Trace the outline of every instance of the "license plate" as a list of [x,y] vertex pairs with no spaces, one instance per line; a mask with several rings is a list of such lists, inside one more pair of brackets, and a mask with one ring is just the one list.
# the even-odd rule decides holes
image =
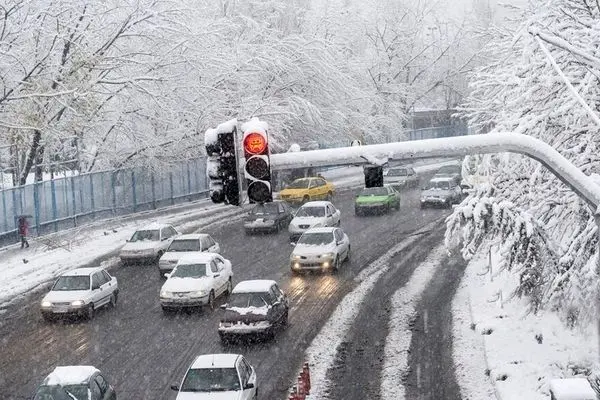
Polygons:
[[64,306],[53,307],[53,311],[59,313],[65,313],[69,311],[69,308]]

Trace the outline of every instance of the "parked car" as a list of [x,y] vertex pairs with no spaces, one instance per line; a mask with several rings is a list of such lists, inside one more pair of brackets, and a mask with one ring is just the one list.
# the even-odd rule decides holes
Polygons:
[[215,253],[200,253],[192,255],[188,255],[181,258],[171,273],[167,274],[168,278],[160,290],[160,301],[163,311],[167,312],[174,309],[208,306],[212,310],[215,304],[215,299],[222,295],[229,295],[232,290],[232,283],[233,273],[230,261]]
[[290,265],[292,273],[296,273],[305,270],[329,270],[336,271],[340,269],[342,262],[350,259],[351,246],[348,236],[343,232],[341,228],[333,227],[323,227],[321,228],[313,228],[304,232],[296,244],[290,256]]
[[420,201],[421,208],[424,208],[428,206],[442,206],[450,208],[453,204],[462,202],[462,190],[453,178],[449,177],[443,178],[433,178],[421,192]]
[[377,187],[365,188],[356,196],[355,203],[355,215],[359,216],[369,213],[387,213],[393,208],[397,210],[400,208],[400,194],[391,186],[385,185],[382,187]]
[[209,234],[200,233],[196,234],[188,234],[177,236],[171,243],[159,260],[158,267],[160,276],[163,277],[165,273],[170,273],[173,269],[181,257],[201,252],[220,253],[220,246]]
[[456,184],[460,184],[462,177],[462,164],[454,164],[452,165],[447,165],[443,166],[438,169],[432,179],[439,178],[451,178]]
[[312,201],[305,204],[298,209],[294,217],[290,223],[288,229],[290,236],[290,241],[295,242],[307,229],[315,227],[340,226],[341,213],[330,201]]
[[276,232],[288,226],[293,217],[292,211],[287,203],[280,201],[275,201],[269,203],[257,204],[251,209],[245,220],[244,225],[245,232],[249,234],[260,231],[272,231]]
[[181,385],[172,385],[170,389],[178,391],[177,400],[224,400],[228,399],[245,400],[256,400],[258,395],[257,377],[254,369],[242,355],[234,354],[207,354],[196,357],[183,378]]
[[405,188],[415,188],[419,186],[419,178],[412,167],[397,166],[399,167],[392,167],[387,170],[384,175],[384,184],[390,185],[399,190]]
[[76,315],[85,317],[89,319],[93,318],[94,312],[101,307],[107,305],[116,306],[119,291],[117,279],[113,277],[104,269],[100,267],[93,268],[79,268],[62,274],[54,283],[49,293],[45,295],[41,302],[41,312],[44,319],[49,320],[56,316]]
[[225,343],[237,337],[252,335],[265,335],[273,338],[277,327],[287,325],[289,309],[289,305],[287,297],[274,280],[251,280],[238,283],[233,290],[227,304],[223,305],[225,312],[221,319],[218,330],[221,340]]
[[335,193],[335,186],[321,177],[308,177],[294,180],[285,189],[281,190],[279,195],[281,199],[289,203],[296,204],[302,204],[314,200],[324,200],[331,201]]
[[55,368],[44,380],[35,393],[33,400],[116,400],[117,398],[115,391],[106,378],[98,369],[92,366],[79,366],[60,366]]
[[123,247],[119,254],[121,261],[125,264],[133,262],[157,262],[170,245],[173,239],[181,234],[172,226],[164,224],[153,224],[136,231]]

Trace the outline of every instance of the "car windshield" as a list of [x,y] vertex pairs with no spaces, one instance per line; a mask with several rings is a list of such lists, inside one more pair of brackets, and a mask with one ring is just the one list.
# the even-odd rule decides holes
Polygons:
[[171,277],[186,278],[199,278],[207,276],[206,272],[206,268],[207,268],[206,264],[178,264],[171,274]]
[[57,279],[51,290],[54,291],[65,291],[84,290],[88,290],[90,287],[90,276],[62,276]]
[[235,368],[205,368],[201,369],[190,369],[185,377],[180,392],[206,392],[229,391],[237,391],[241,389],[239,377]]
[[440,175],[445,174],[453,174],[460,173],[461,171],[461,167],[459,166],[444,166],[440,168],[439,168],[436,174]]
[[432,189],[449,190],[450,188],[450,182],[446,181],[432,181],[428,183],[427,189]]
[[302,189],[307,188],[309,187],[310,179],[298,179],[289,184],[287,188],[290,189]]
[[195,239],[181,239],[179,240],[174,240],[168,248],[166,252],[181,252],[200,251],[201,249],[199,240]]
[[307,206],[303,207],[301,207],[296,214],[296,216],[301,217],[324,217],[325,215],[325,207]]
[[334,237],[332,232],[312,232],[308,233],[304,233],[299,239],[298,244],[313,245],[321,245],[330,243],[334,241]]
[[370,188],[366,188],[361,191],[360,196],[387,196],[388,192],[386,188],[382,187],[374,187]]
[[139,230],[141,231],[136,231],[133,235],[130,240],[130,242],[145,241],[159,241],[160,237],[159,230]]
[[254,292],[256,293],[233,293],[228,301],[228,306],[231,307],[245,308],[252,307],[263,307],[269,303],[265,299],[269,299],[269,295],[266,293]]
[[390,169],[387,174],[387,176],[407,176],[408,174],[406,169]]
[[268,215],[277,214],[278,212],[278,205],[275,203],[265,203],[263,204],[259,204],[254,207],[251,211],[250,214],[255,215]]
[[33,399],[34,400],[88,400],[88,389],[86,385],[57,385],[45,386],[45,385],[39,387]]

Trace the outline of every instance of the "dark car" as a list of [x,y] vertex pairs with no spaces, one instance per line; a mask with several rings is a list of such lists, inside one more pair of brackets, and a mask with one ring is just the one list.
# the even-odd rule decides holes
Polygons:
[[439,168],[436,172],[432,179],[437,178],[451,178],[457,185],[461,183],[462,177],[462,166],[458,164],[452,165],[446,165]]
[[104,375],[96,368],[92,366],[60,366],[55,368],[53,372],[49,374],[38,388],[32,400],[116,400],[117,396],[113,388],[108,382]]
[[269,338],[274,337],[277,328],[287,325],[289,308],[288,298],[273,280],[250,280],[238,283],[232,292],[227,304],[223,305],[225,312],[221,319],[218,330],[222,342],[227,343],[232,339],[250,336],[265,336]]
[[283,201],[268,202],[270,203],[257,204],[251,209],[244,222],[244,228],[247,234],[250,234],[256,232],[277,232],[282,229],[285,229],[289,224],[293,217],[290,207]]

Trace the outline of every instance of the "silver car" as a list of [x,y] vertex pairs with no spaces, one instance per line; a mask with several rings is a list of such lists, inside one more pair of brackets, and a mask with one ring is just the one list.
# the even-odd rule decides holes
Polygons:
[[452,177],[445,177],[443,178],[435,178],[431,179],[427,186],[422,190],[420,198],[420,205],[422,209],[429,206],[439,206],[449,208],[454,204],[460,203],[462,199],[462,191],[460,187]]
[[404,188],[414,188],[418,187],[419,182],[419,178],[418,176],[412,167],[403,167],[393,167],[387,170],[384,176],[384,183],[394,187],[398,190]]

